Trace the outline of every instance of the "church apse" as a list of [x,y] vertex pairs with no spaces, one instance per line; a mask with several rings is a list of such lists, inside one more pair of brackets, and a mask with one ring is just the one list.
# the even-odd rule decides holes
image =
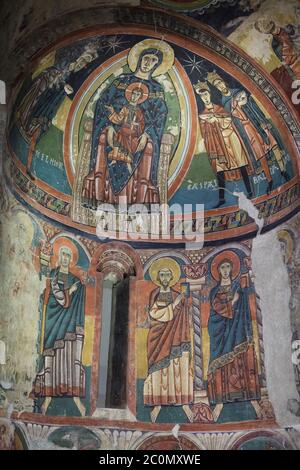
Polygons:
[[[277,0],[275,9],[268,0],[230,2],[150,0],[138,6],[97,6],[65,15],[23,38],[15,50],[16,59],[31,39],[31,59],[11,83],[5,137],[3,175],[0,192],[1,237],[0,334],[0,448],[118,449],[123,450],[286,449],[298,447],[299,385],[298,345],[299,341],[299,252],[299,161],[300,139],[299,106],[293,102],[290,86],[299,76],[299,29],[296,24],[299,12],[293,0],[285,13]],[[292,360],[290,366],[275,368],[271,350],[278,338],[277,354]],[[199,244],[184,237],[185,224],[201,235]],[[280,306],[266,302],[272,286],[274,298],[283,297]],[[274,389],[274,375],[278,373],[286,391]],[[271,267],[262,281],[263,264]],[[277,251],[266,249],[275,243]],[[162,231],[165,222],[169,233]]]

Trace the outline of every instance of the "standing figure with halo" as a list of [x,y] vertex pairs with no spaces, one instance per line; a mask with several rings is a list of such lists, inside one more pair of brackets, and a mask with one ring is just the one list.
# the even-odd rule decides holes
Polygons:
[[193,413],[190,406],[193,402],[193,376],[192,369],[190,323],[188,300],[189,294],[186,283],[182,285],[182,293],[177,292],[173,287],[179,280],[181,276],[181,270],[179,265],[173,258],[161,258],[153,262],[149,269],[151,279],[158,287],[151,292],[149,302],[150,327],[148,335],[147,347],[148,365],[148,375],[144,383],[144,405],[154,407],[151,413],[151,421],[155,422],[163,406],[181,406],[189,421],[193,421]]
[[247,401],[251,402],[258,416],[260,412],[258,401],[260,397],[260,390],[257,361],[254,344],[251,313],[247,291],[248,275],[240,275],[240,258],[234,251],[226,250],[216,255],[211,264],[211,274],[218,284],[210,291],[210,315],[208,323],[208,330],[210,341],[210,355],[208,371],[208,393],[210,405],[215,406],[213,413],[216,422],[225,403]]

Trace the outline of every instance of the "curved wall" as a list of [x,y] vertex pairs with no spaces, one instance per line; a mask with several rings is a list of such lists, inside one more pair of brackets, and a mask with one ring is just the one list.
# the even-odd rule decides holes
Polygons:
[[[299,447],[299,437],[298,300],[299,112],[286,81],[298,79],[297,2],[284,11],[280,1],[276,13],[270,2],[249,2],[249,8],[220,6],[212,2],[191,2],[189,12],[179,13],[181,2],[153,2],[141,7],[101,7],[93,5],[84,12],[69,11],[59,19],[47,12],[47,20],[32,15],[18,41],[8,35],[17,60],[8,67],[6,80],[11,84],[7,118],[1,199],[1,264],[0,405],[3,448],[154,449],[266,449]],[[150,213],[151,205],[173,205],[168,234],[160,229],[165,217]],[[125,282],[115,295],[116,309],[108,316],[109,288]],[[102,390],[106,381],[113,396],[103,401]],[[122,358],[113,344],[117,337],[125,352]],[[275,26],[263,22],[271,8]],[[189,240],[187,229],[198,230],[198,239]],[[18,78],[15,67],[30,58]],[[117,366],[126,372],[107,374],[107,369]],[[118,206],[127,197],[129,212]],[[177,423],[180,427],[179,438],[171,432]],[[185,225],[180,225],[180,213],[185,215]]]

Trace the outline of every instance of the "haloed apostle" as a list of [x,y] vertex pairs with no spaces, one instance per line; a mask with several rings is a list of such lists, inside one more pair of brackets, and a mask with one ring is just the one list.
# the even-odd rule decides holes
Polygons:
[[70,272],[70,264],[72,260],[72,251],[67,247],[62,246],[59,253],[59,266],[51,271],[50,278],[45,291],[43,301],[43,312],[41,338],[41,367],[35,379],[33,393],[36,398],[45,398],[41,409],[45,415],[52,398],[59,397],[72,397],[81,414],[85,415],[85,408],[80,399],[85,397],[85,371],[82,361],[82,353],[84,338],[84,329],[85,289],[79,278]]
[[150,268],[152,280],[159,286],[150,293],[149,308],[150,326],[147,345],[148,367],[148,375],[144,383],[144,405],[153,407],[151,414],[151,420],[155,422],[163,406],[181,406],[190,422],[194,419],[190,405],[193,401],[193,378],[191,364],[191,347],[190,326],[188,310],[188,298],[171,287],[179,278],[178,272],[180,271],[179,265],[172,259],[165,258],[155,261]]
[[210,314],[208,324],[208,330],[210,341],[210,354],[208,372],[208,394],[210,405],[215,407],[213,413],[216,421],[225,403],[250,401],[259,417],[260,409],[258,402],[260,398],[260,389],[257,360],[254,344],[252,321],[249,301],[246,287],[242,285],[240,277],[240,261],[237,254],[228,250],[215,256],[211,265],[211,274],[218,284],[210,291]]

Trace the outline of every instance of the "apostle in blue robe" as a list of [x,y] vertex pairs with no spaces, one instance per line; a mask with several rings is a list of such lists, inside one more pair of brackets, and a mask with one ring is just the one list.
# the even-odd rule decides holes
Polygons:
[[228,402],[254,400],[258,400],[260,396],[259,381],[257,363],[254,346],[251,314],[248,299],[247,288],[242,288],[240,282],[233,279],[233,259],[224,257],[217,263],[217,271],[219,275],[219,283],[210,291],[210,315],[208,325],[208,329],[210,341],[210,353],[208,373],[208,394],[211,405],[223,404]]
[[34,384],[34,397],[45,397],[44,413],[48,407],[52,397],[72,397],[81,412],[83,406],[78,397],[85,397],[85,371],[82,361],[82,352],[84,337],[85,288],[78,277],[70,272],[69,267],[72,256],[71,250],[63,246],[60,251],[60,265],[55,269],[51,271],[44,295],[41,328],[41,349],[42,361],[41,368],[36,377]]

